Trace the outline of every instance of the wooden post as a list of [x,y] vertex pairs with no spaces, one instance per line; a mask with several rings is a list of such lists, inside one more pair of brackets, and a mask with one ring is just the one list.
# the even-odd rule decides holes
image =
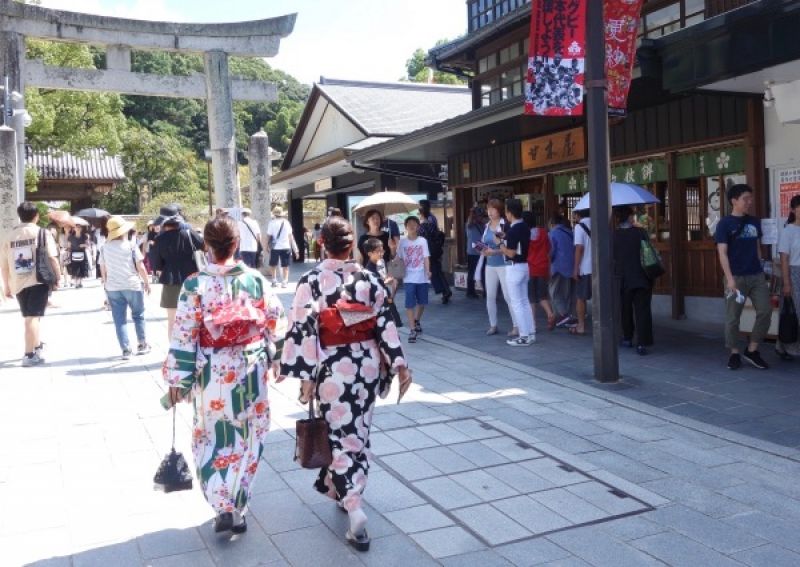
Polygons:
[[667,182],[667,188],[669,203],[669,212],[670,216],[669,223],[669,245],[671,261],[670,271],[671,287],[671,317],[676,320],[685,318],[685,301],[683,289],[683,257],[681,244],[683,240],[684,225],[683,221],[684,205],[680,182],[677,177],[676,164],[676,155],[673,151],[666,155],[668,177]]

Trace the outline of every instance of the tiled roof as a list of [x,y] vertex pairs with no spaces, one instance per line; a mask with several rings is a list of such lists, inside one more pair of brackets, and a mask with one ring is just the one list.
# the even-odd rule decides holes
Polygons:
[[93,149],[87,150],[85,156],[81,157],[52,148],[44,150],[34,150],[28,146],[26,150],[26,163],[36,169],[41,180],[77,180],[100,181],[120,181],[125,179],[123,167],[119,156],[108,156],[103,149]]
[[337,80],[323,77],[316,86],[327,98],[362,129],[369,136],[399,136],[468,112],[472,109],[472,94],[466,86],[450,86],[414,83],[385,83]]

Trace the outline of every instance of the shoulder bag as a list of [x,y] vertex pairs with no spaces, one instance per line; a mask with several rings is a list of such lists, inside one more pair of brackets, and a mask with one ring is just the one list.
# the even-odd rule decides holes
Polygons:
[[247,222],[243,220],[242,222],[246,226],[253,237],[256,241],[257,245],[256,256],[256,263],[255,268],[261,268],[264,264],[264,250],[260,238],[256,236],[251,226]]
[[666,272],[660,255],[650,241],[649,237],[645,231],[642,231],[642,238],[640,244],[640,260],[642,268],[649,280],[655,280]]
[[396,280],[400,280],[404,279],[406,270],[404,261],[402,257],[397,253],[386,265],[387,275],[391,277]]
[[58,282],[58,276],[53,270],[48,251],[45,229],[41,228],[37,238],[37,245],[35,255],[35,262],[36,280],[40,283],[53,287]]
[[198,271],[204,271],[208,264],[208,259],[204,250],[196,248],[189,228],[185,232],[188,239],[193,252],[193,258],[197,266]]
[[268,249],[273,250],[276,242],[280,237],[282,233],[284,226],[285,221],[281,220],[281,224],[278,232],[276,236],[268,234]]

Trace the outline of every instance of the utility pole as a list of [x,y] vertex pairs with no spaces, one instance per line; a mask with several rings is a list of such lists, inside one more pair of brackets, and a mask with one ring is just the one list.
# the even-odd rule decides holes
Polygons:
[[619,380],[618,346],[616,337],[615,312],[619,303],[614,293],[613,252],[613,235],[611,217],[609,139],[606,70],[605,72],[605,45],[604,2],[600,0],[587,0],[586,51],[586,84],[588,155],[588,170],[591,205],[592,293],[593,346],[595,379],[601,382],[615,382]]

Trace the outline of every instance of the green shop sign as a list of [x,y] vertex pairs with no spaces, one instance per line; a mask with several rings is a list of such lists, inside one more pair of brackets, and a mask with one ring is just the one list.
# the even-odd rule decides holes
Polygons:
[[[611,181],[644,185],[667,180],[667,168],[666,161],[662,158],[611,166]],[[556,175],[554,179],[554,193],[560,195],[574,193],[582,193],[588,191],[588,183],[587,170],[577,170],[572,172]]]
[[684,179],[709,176],[727,173],[739,173],[744,171],[745,165],[745,152],[743,147],[730,147],[722,149],[691,153],[678,155],[676,165],[678,179]]

